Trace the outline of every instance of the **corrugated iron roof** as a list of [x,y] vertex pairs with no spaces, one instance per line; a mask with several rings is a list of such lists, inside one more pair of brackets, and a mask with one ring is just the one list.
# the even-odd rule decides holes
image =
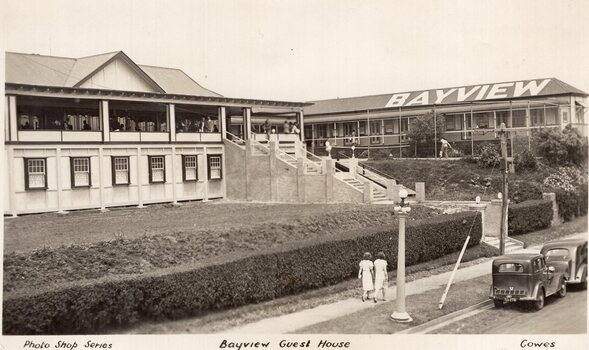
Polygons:
[[69,77],[69,73],[77,60],[71,58],[67,58],[32,54],[26,54],[6,52],[6,62],[5,77],[6,82],[36,85],[53,86],[65,86]]
[[182,94],[204,96],[213,96],[220,97],[221,95],[205,88],[196,82],[181,70],[179,69],[159,67],[154,66],[140,65],[139,67],[163,88],[167,93],[178,94]]
[[74,65],[70,71],[68,79],[66,82],[66,86],[70,87],[75,86],[81,81],[86,78],[98,68],[107,62],[113,57],[119,53],[117,52],[112,52],[110,53],[102,54],[80,58],[77,59]]
[[[70,58],[9,52],[6,53],[6,83],[14,83],[40,86],[63,87],[74,87],[91,76],[97,70],[118,55],[129,58],[121,51],[79,58]],[[150,79],[167,93],[176,94],[220,97],[221,95],[202,87],[182,71],[178,69],[139,65],[134,65],[145,74],[145,79]]]
[[[413,91],[378,95],[310,101],[314,105],[304,108],[306,116],[313,115],[352,112],[390,108],[413,106],[427,106],[456,104],[477,101],[488,101],[530,97],[543,97],[568,94],[588,96],[588,94],[556,78],[514,81],[437,89]],[[438,94],[448,94],[438,102]],[[462,92],[461,98],[457,95]],[[516,92],[518,85],[520,90]],[[394,95],[398,100],[393,99]]]

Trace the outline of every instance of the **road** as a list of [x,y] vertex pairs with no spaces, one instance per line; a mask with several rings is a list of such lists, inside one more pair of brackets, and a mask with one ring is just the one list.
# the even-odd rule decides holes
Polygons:
[[510,304],[500,309],[492,308],[473,316],[448,325],[432,332],[436,334],[555,334],[587,334],[587,291],[574,288],[569,286],[568,294],[562,299],[555,296],[547,298],[545,306],[542,310],[534,312],[516,304]]

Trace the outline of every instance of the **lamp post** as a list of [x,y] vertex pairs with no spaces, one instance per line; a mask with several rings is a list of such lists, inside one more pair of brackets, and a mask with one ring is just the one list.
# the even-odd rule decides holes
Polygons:
[[355,158],[355,145],[352,145],[351,147],[352,153],[352,157],[350,158]]
[[399,225],[397,270],[396,301],[396,308],[395,313],[391,314],[391,318],[396,321],[405,323],[413,320],[406,311],[405,306],[405,220],[411,209],[405,200],[408,196],[408,191],[402,188],[399,192],[399,196],[401,199],[400,205],[394,207],[395,212],[399,215]]

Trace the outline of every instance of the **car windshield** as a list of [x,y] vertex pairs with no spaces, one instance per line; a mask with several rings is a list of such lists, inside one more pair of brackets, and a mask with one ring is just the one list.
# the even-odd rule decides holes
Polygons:
[[507,263],[499,265],[498,271],[501,272],[523,272],[523,265],[518,263]]
[[559,249],[554,249],[548,250],[545,254],[545,256],[549,257],[560,256],[565,256],[569,253],[567,249],[557,248]]

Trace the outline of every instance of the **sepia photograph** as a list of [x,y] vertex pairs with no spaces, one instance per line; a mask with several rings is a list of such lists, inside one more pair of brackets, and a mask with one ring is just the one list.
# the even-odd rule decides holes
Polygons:
[[3,123],[0,181],[2,192],[2,301],[0,350],[27,349],[368,349],[391,348],[456,349],[586,349],[587,319],[589,56],[589,0],[543,1],[392,0],[388,1],[154,0],[3,0],[1,6],[0,55]]

